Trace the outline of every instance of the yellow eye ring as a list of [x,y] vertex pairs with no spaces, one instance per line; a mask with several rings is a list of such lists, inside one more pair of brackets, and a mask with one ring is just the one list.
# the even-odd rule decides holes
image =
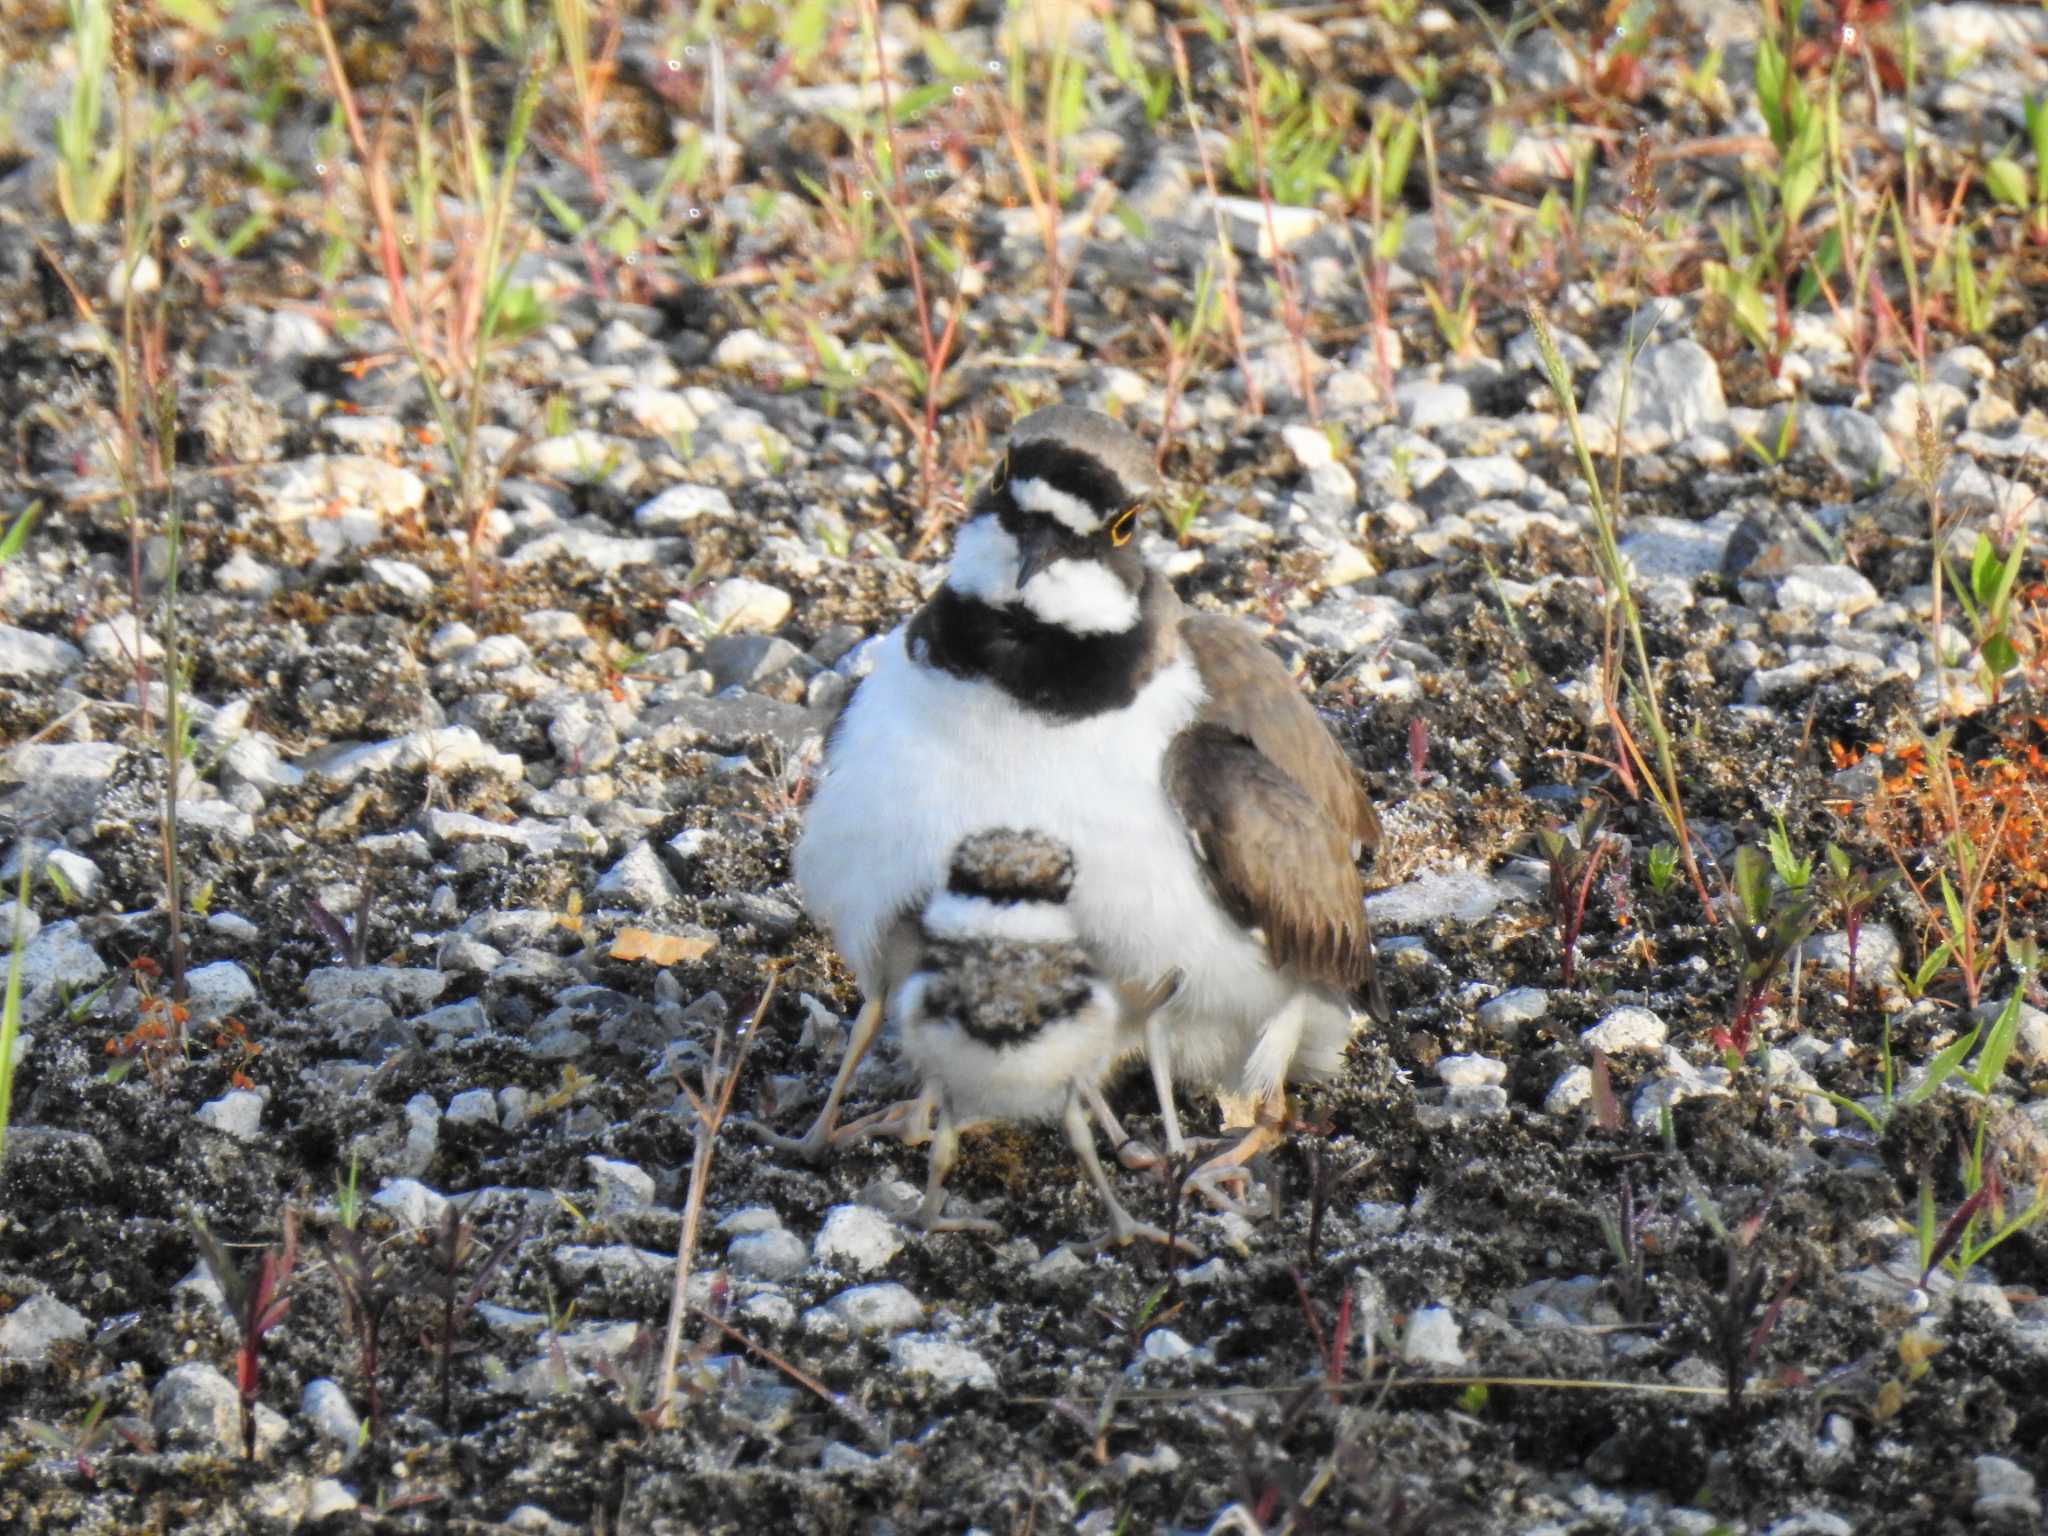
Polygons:
[[1138,506],[1134,505],[1125,510],[1110,526],[1109,535],[1112,544],[1121,548],[1130,541],[1136,516],[1139,510]]

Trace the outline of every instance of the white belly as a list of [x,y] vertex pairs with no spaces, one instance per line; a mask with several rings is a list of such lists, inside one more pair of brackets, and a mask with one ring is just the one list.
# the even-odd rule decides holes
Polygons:
[[[1152,679],[1131,707],[1076,721],[1054,721],[1023,709],[990,684],[968,682],[911,662],[899,628],[843,716],[796,849],[793,867],[811,912],[832,934],[868,995],[902,980],[882,975],[884,934],[945,881],[950,850],[970,832],[1001,826],[1045,832],[1069,843],[1077,865],[1069,905],[1081,936],[1109,977],[1148,984],[1175,966],[1185,973],[1184,987],[1168,1009],[1176,1075],[1232,1088],[1260,1027],[1300,989],[1267,965],[1262,947],[1216,904],[1161,780],[1166,745],[1193,717],[1205,696],[1193,663],[1184,657]],[[1310,1039],[1334,1032],[1340,1053],[1349,1012],[1317,993]],[[1310,1076],[1329,1070],[1304,1052]],[[1142,1043],[1127,1035],[1124,1054]]]

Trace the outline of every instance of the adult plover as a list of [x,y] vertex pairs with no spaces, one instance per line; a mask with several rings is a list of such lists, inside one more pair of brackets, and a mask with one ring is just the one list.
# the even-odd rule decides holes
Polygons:
[[885,645],[833,728],[793,864],[808,905],[848,959],[866,998],[827,1101],[806,1137],[782,1144],[814,1157],[831,1143],[849,1075],[881,1026],[885,1002],[917,966],[917,912],[946,882],[950,853],[965,835],[994,824],[1039,828],[1075,851],[1071,918],[1104,976],[1140,986],[1175,969],[1185,978],[1175,998],[1126,1031],[1125,1049],[1148,1055],[1170,1155],[1185,1147],[1170,1087],[1173,1076],[1218,1090],[1228,1127],[1249,1127],[1239,1143],[1199,1171],[1206,1181],[1276,1141],[1286,1116],[1285,1084],[1335,1074],[1351,1032],[1353,997],[1384,1019],[1356,855],[1378,842],[1378,821],[1354,769],[1280,663],[1247,625],[1185,610],[1164,577],[1144,564],[1131,535],[1153,481],[1151,456],[1128,430],[1096,412],[1058,405],[1028,415],[1013,428],[1006,456],[959,533],[943,586]]
[[1073,857],[1062,842],[1034,833],[995,828],[963,839],[953,854],[947,885],[927,902],[919,919],[920,958],[892,1001],[903,1056],[923,1085],[922,1098],[934,1116],[921,1221],[928,1230],[1000,1230],[993,1221],[945,1215],[944,1183],[956,1157],[960,1131],[990,1120],[1059,1121],[1110,1219],[1106,1234],[1090,1247],[1169,1238],[1161,1229],[1134,1220],[1120,1203],[1099,1162],[1090,1121],[1091,1110],[1118,1141],[1123,1136],[1099,1088],[1131,1019],[1161,1007],[1180,982],[1176,972],[1141,992],[1113,987],[1098,973],[1066,906],[1075,878]]

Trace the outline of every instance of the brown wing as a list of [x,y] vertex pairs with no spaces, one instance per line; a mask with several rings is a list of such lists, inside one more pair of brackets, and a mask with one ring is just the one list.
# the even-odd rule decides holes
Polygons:
[[1166,788],[1188,828],[1223,906],[1240,922],[1263,933],[1272,963],[1303,978],[1351,994],[1365,992],[1376,1017],[1384,1017],[1385,1003],[1379,992],[1362,882],[1352,858],[1349,837],[1294,779],[1248,740],[1217,725],[1197,724],[1178,736],[1166,756]]
[[1309,796],[1317,810],[1362,849],[1376,849],[1380,839],[1380,824],[1356,769],[1278,659],[1250,627],[1226,616],[1202,614],[1185,617],[1179,630],[1205,684],[1209,699],[1198,719],[1246,740]]

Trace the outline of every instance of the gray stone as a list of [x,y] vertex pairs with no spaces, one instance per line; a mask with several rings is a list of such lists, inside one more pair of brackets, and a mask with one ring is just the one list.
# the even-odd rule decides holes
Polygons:
[[1255,197],[1196,195],[1188,205],[1194,230],[1203,236],[1212,238],[1216,220],[1220,220],[1230,245],[1240,254],[1270,261],[1278,250],[1294,246],[1320,230],[1326,222],[1320,210],[1274,203],[1270,229],[1265,206]]
[[54,679],[67,675],[85,664],[85,654],[65,640],[5,624],[0,624],[0,676],[24,680],[35,679]]
[[1787,411],[1797,411],[1792,452],[1813,455],[1855,490],[1902,474],[1904,466],[1900,455],[1874,416],[1851,407],[1802,404],[1773,406],[1765,421],[1763,441],[1776,442],[1783,429]]
[[212,1364],[189,1362],[172,1368],[159,1383],[151,1397],[151,1426],[161,1447],[239,1454],[241,1449],[240,1402],[235,1385]]
[[1664,1114],[1686,1100],[1703,1097],[1728,1097],[1731,1090],[1720,1083],[1702,1076],[1662,1076],[1643,1085],[1631,1106],[1631,1122],[1635,1129],[1645,1134],[1656,1134]]
[[2036,1495],[2036,1480],[2033,1474],[2014,1461],[1997,1455],[1983,1454],[1974,1458],[1976,1495],[1972,1508],[1973,1518],[1986,1523],[2003,1523],[2012,1529],[2037,1528],[2043,1513],[2041,1501]]
[[322,1377],[308,1382],[301,1395],[300,1412],[323,1438],[332,1443],[343,1452],[344,1464],[353,1458],[362,1442],[362,1425],[344,1389],[334,1380]]
[[1447,920],[1466,924],[1479,923],[1504,903],[1520,899],[1522,893],[1514,886],[1477,871],[1454,869],[1426,872],[1400,886],[1374,894],[1367,899],[1368,912],[1374,926],[1384,931],[1425,928]]
[[956,1341],[929,1333],[906,1333],[893,1340],[889,1348],[892,1361],[903,1374],[918,1379],[942,1394],[962,1390],[994,1390],[998,1384],[996,1372],[984,1357],[967,1346]]
[[[1856,949],[1856,979],[1861,987],[1888,981],[1894,969],[1902,963],[1903,951],[1897,935],[1889,925],[1881,922],[1866,922],[1859,927]],[[1846,931],[1814,935],[1804,942],[1801,952],[1807,963],[1826,973],[1846,976],[1849,969],[1849,945]]]
[[628,451],[622,441],[586,428],[579,428],[534,442],[526,450],[522,461],[525,468],[538,475],[570,480],[602,479]]
[[43,926],[41,918],[32,907],[24,906],[12,899],[0,901],[0,952],[10,953],[16,945],[24,947],[35,938]]
[[627,734],[649,738],[662,748],[701,748],[722,752],[737,752],[760,740],[771,740],[788,750],[800,751],[822,734],[828,716],[821,712],[747,692],[728,695],[682,698],[647,711]]
[[726,492],[716,487],[690,484],[680,484],[669,487],[636,509],[633,515],[635,526],[645,533],[657,535],[680,533],[706,518],[729,521],[735,517],[735,510]]
[[330,1003],[377,999],[398,1010],[419,1011],[435,1000],[445,988],[449,978],[440,971],[420,967],[368,966],[318,968],[308,973],[303,984],[308,1004],[317,1007]]
[[1507,1064],[1494,1058],[1473,1054],[1445,1055],[1437,1061],[1435,1070],[1439,1081],[1454,1089],[1458,1088],[1497,1085],[1505,1080]]
[[1328,433],[1305,423],[1293,423],[1281,428],[1281,439],[1293,456],[1300,471],[1305,474],[1334,464],[1335,458]]
[[346,785],[366,775],[395,771],[424,770],[446,776],[465,770],[485,771],[514,782],[524,779],[525,763],[516,754],[501,752],[487,743],[473,727],[456,725],[421,729],[400,737],[372,743],[337,743],[313,753],[299,765],[317,778],[336,785]]
[[785,1229],[779,1227],[736,1237],[729,1243],[726,1255],[728,1265],[735,1273],[749,1278],[772,1281],[794,1278],[808,1267],[809,1255],[801,1239]]
[[1803,1511],[1784,1517],[1764,1529],[1763,1536],[1856,1536],[1856,1527],[1847,1519],[1826,1511]]
[[101,621],[89,627],[81,639],[88,657],[103,664],[132,668],[138,652],[145,660],[160,660],[163,654],[163,647],[149,627],[129,612]]
[[602,902],[622,902],[640,911],[656,909],[680,899],[680,890],[649,843],[643,841],[636,844],[601,877],[594,889],[595,896]]
[[1548,1015],[1549,993],[1543,989],[1518,986],[1481,1005],[1477,1012],[1477,1021],[1483,1028],[1503,1032],[1511,1032],[1523,1025],[1536,1021]]
[[1737,524],[1723,515],[1698,524],[1658,514],[1629,519],[1618,549],[1638,580],[1674,579],[1688,583],[1722,572]]
[[91,1330],[87,1317],[54,1297],[39,1292],[26,1298],[0,1319],[0,1361],[32,1366],[42,1364],[54,1347],[62,1343],[85,1339]]
[[1391,1202],[1363,1201],[1355,1208],[1354,1215],[1363,1233],[1368,1236],[1390,1236],[1402,1229],[1407,1219],[1407,1208],[1399,1203]]
[[804,660],[804,653],[788,640],[777,636],[757,634],[720,634],[706,641],[701,653],[703,664],[711,673],[715,688],[750,687],[768,680]]
[[385,522],[417,512],[425,502],[426,484],[415,472],[367,455],[338,454],[312,457],[283,464],[255,492],[267,516],[276,523],[301,529],[324,558],[374,543],[383,537]]
[[1412,609],[1393,598],[1375,594],[1330,593],[1308,611],[1291,615],[1286,622],[1307,643],[1345,655],[1369,651],[1398,636],[1415,615]]
[[1440,1306],[1424,1306],[1411,1313],[1401,1341],[1401,1356],[1405,1364],[1423,1370],[1462,1370],[1468,1365],[1468,1359],[1459,1342],[1459,1328],[1454,1314],[1447,1308]]
[[472,1124],[496,1126],[499,1119],[498,1106],[491,1090],[479,1088],[459,1092],[451,1098],[444,1115],[445,1121],[455,1124]]
[[642,1209],[653,1204],[656,1190],[654,1178],[634,1163],[610,1159],[593,1154],[585,1157],[585,1166],[590,1172],[600,1208],[610,1213]]
[[426,571],[410,562],[387,558],[374,558],[365,562],[364,570],[374,582],[401,597],[423,602],[432,598],[435,590],[434,580]]
[[1786,573],[1779,583],[1777,599],[1779,608],[1809,611],[1819,616],[1845,620],[1876,606],[1878,594],[1869,580],[1848,565],[1796,565]]
[[1423,432],[1465,421],[1473,415],[1474,408],[1471,393],[1464,385],[1422,380],[1396,385],[1394,398],[1403,425],[1414,431]]
[[826,1307],[852,1332],[859,1335],[893,1334],[917,1327],[923,1321],[924,1307],[907,1288],[893,1281],[852,1287],[833,1297]]
[[670,388],[635,385],[618,391],[611,397],[610,408],[616,421],[629,425],[639,432],[667,439],[675,439],[694,432],[701,424],[701,418],[685,393]]
[[507,564],[522,566],[554,561],[574,561],[605,575],[630,567],[666,563],[678,546],[668,540],[615,536],[582,526],[552,530],[521,545],[509,558]]
[[619,748],[619,736],[600,706],[591,701],[573,699],[563,705],[548,725],[548,739],[562,768],[573,773],[603,772],[616,761]]
[[20,953],[23,1018],[33,1024],[61,1005],[64,995],[79,995],[107,976],[109,968],[83,936],[76,919],[46,925]]
[[785,590],[749,578],[732,577],[718,583],[706,597],[702,606],[705,617],[719,633],[749,632],[762,633],[776,630],[789,618],[794,602]]
[[1663,451],[1726,419],[1728,412],[1716,362],[1702,346],[1688,338],[1643,347],[1630,370],[1622,348],[1600,371],[1588,393],[1581,412],[1587,439],[1597,451],[1611,451],[1625,376],[1627,381],[1628,409],[1622,440],[1628,452],[1647,453]]
[[1580,1065],[1568,1068],[1557,1078],[1546,1095],[1543,1105],[1544,1112],[1556,1116],[1567,1115],[1590,1103],[1593,1095],[1593,1075],[1589,1067]]
[[261,1094],[247,1090],[233,1090],[217,1099],[203,1104],[194,1112],[197,1120],[213,1129],[241,1141],[252,1142],[258,1138],[265,1101]]
[[732,1236],[740,1236],[781,1229],[783,1224],[780,1215],[774,1208],[763,1205],[750,1205],[731,1212],[716,1224],[716,1230]]
[[1668,1037],[1668,1026],[1655,1012],[1638,1006],[1624,1006],[1608,1013],[1595,1025],[1582,1032],[1580,1041],[1588,1051],[1600,1049],[1610,1056],[1633,1053],[1655,1053],[1661,1051]]
[[187,1005],[194,1022],[210,1022],[234,1014],[257,1000],[257,987],[244,968],[236,962],[224,960],[193,968],[187,972]]
[[860,1274],[870,1273],[886,1266],[904,1246],[903,1234],[894,1222],[877,1210],[860,1205],[839,1205],[830,1209],[812,1246],[816,1261],[844,1271]]
[[444,1218],[449,1202],[447,1196],[421,1183],[417,1178],[403,1177],[390,1180],[371,1197],[371,1204],[389,1213],[403,1227],[417,1231],[435,1229]]
[[712,352],[712,364],[727,371],[768,377],[784,383],[796,383],[808,380],[810,369],[801,356],[787,344],[769,337],[756,329],[744,328],[727,333],[719,342]]

